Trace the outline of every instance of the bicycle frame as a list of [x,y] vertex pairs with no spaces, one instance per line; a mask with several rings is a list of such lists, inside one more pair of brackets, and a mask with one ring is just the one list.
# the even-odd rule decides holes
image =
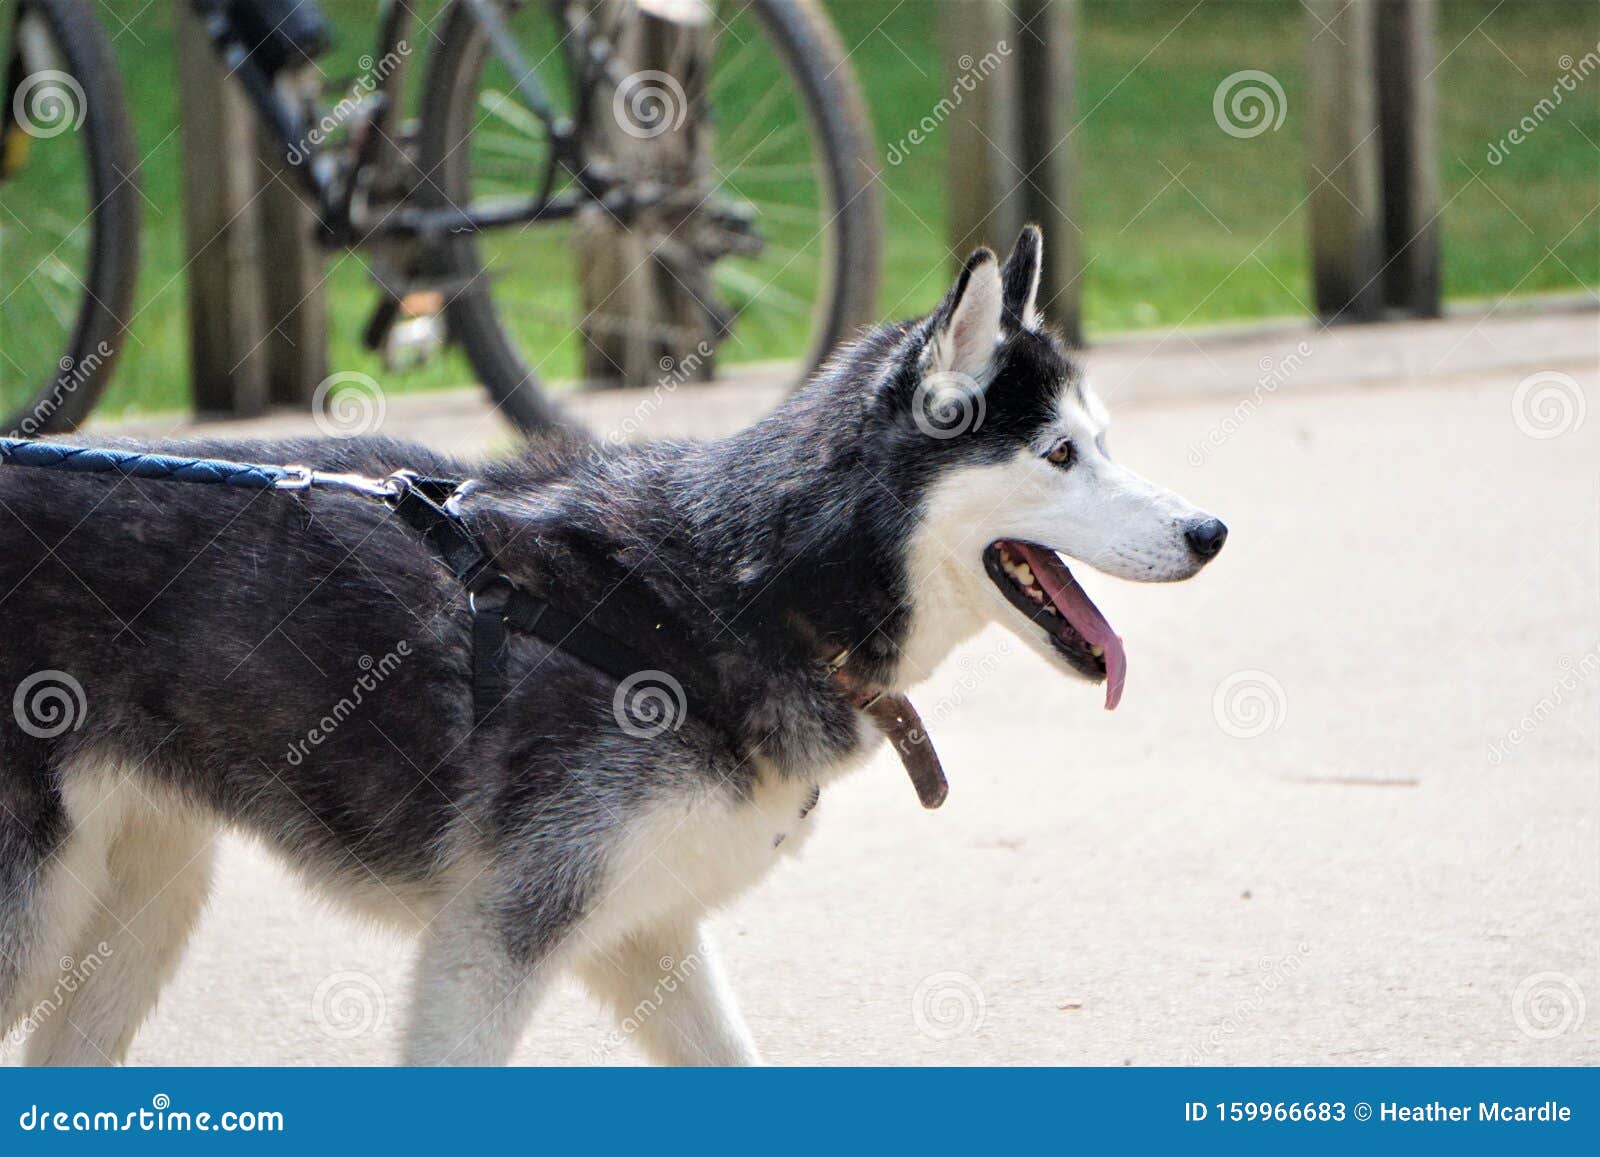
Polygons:
[[[621,220],[667,197],[669,189],[631,188],[583,160],[577,126],[558,114],[534,67],[529,67],[494,0],[460,0],[487,37],[492,52],[516,80],[517,94],[548,132],[552,151],[540,192],[526,201],[479,208],[422,208],[402,204],[367,226],[356,220],[356,195],[366,175],[393,157],[397,112],[403,108],[404,65],[379,74],[370,90],[375,102],[361,144],[350,165],[341,171],[318,141],[318,130],[276,86],[272,75],[256,61],[229,15],[226,0],[191,0],[221,61],[243,87],[263,126],[280,150],[283,161],[317,208],[325,244],[349,247],[381,240],[427,238],[571,217],[586,205],[597,204]],[[414,14],[398,0],[381,0],[378,38],[373,61],[404,60]],[[558,167],[575,177],[572,189],[552,194]]]

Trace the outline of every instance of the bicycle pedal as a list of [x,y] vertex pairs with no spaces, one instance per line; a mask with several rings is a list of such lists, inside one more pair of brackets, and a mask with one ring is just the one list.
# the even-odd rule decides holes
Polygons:
[[8,126],[0,143],[0,179],[8,178],[19,172],[27,165],[33,137],[19,125],[13,124]]
[[383,342],[383,360],[387,369],[394,371],[416,368],[432,360],[444,345],[447,337],[447,329],[443,312],[445,299],[441,293],[428,291],[408,294],[397,304],[404,320],[396,320],[389,328]]

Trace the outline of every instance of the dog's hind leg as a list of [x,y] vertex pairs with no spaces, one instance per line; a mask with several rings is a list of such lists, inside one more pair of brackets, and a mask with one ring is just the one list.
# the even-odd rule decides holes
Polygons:
[[547,954],[531,960],[523,953],[514,951],[498,920],[464,897],[444,909],[423,934],[424,945],[415,970],[410,1017],[405,1037],[403,1063],[414,1066],[484,1066],[506,1064],[549,978],[551,961]]
[[585,983],[614,1013],[623,1032],[633,1036],[653,1062],[672,1065],[752,1065],[761,1063],[756,1046],[740,1014],[704,925],[688,918],[681,923],[661,926],[586,957],[579,971]]
[[59,1011],[65,989],[72,984],[70,951],[75,948],[99,903],[105,884],[105,848],[117,820],[115,807],[96,812],[85,826],[75,826],[53,776],[40,763],[37,773],[20,773],[16,759],[0,759],[6,766],[0,781],[0,938],[0,1027],[8,1045],[31,1038]]
[[[73,833],[94,828],[102,810],[115,813],[117,824],[105,846],[97,903],[77,939],[69,974],[75,979],[56,1012],[44,1020],[29,1042],[27,1060],[37,1064],[80,1065],[120,1063],[177,964],[209,891],[215,825],[186,811],[175,799],[153,799],[118,769],[111,769],[99,780],[104,793]],[[69,794],[69,811],[81,807]]]

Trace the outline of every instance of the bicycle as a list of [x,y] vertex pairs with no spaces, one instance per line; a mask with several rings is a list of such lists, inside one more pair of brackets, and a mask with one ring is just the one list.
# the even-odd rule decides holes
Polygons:
[[[807,373],[851,328],[871,318],[881,243],[869,118],[841,42],[814,0],[447,0],[421,31],[430,44],[416,117],[406,117],[406,77],[419,22],[411,0],[381,0],[371,66],[329,107],[317,65],[330,37],[315,0],[188,0],[315,218],[323,248],[363,252],[379,298],[362,338],[370,349],[388,348],[399,331],[434,333],[460,345],[478,378],[517,426],[530,431],[554,419],[540,376],[704,377],[728,356],[764,357],[805,347],[798,364]],[[138,162],[120,77],[90,0],[19,0],[9,30],[0,22],[0,46],[9,62],[0,136],[0,429],[31,436],[74,428],[93,409],[116,363],[132,314],[139,222]]]

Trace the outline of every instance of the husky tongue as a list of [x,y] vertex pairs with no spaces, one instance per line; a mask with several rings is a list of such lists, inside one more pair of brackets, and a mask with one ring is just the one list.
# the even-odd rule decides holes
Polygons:
[[1023,554],[1036,579],[1055,608],[1087,642],[1103,648],[1107,674],[1105,708],[1113,711],[1121,700],[1125,680],[1126,666],[1123,643],[1054,551],[1014,541],[1012,545]]

